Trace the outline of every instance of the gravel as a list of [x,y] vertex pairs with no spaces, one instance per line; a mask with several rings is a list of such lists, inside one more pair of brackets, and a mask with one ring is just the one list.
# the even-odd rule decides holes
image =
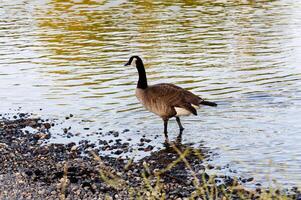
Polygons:
[[[55,125],[48,120],[43,120],[36,118],[31,118],[29,114],[21,113],[12,119],[3,118],[0,122],[0,199],[103,199],[128,199],[140,196],[146,199],[156,195],[160,196],[165,195],[165,199],[186,199],[194,193],[199,200],[205,196],[209,198],[211,192],[221,199],[225,193],[233,199],[239,199],[241,194],[248,199],[256,199],[264,189],[258,182],[253,184],[258,188],[253,191],[244,188],[241,183],[248,182],[254,182],[253,177],[245,178],[237,178],[224,175],[218,176],[210,176],[207,172],[212,169],[217,169],[212,165],[205,165],[204,160],[210,159],[210,151],[204,147],[196,148],[178,142],[166,143],[165,148],[157,150],[150,144],[151,140],[143,136],[137,146],[143,151],[152,153],[148,156],[134,162],[131,158],[115,157],[132,150],[128,142],[123,142],[118,138],[120,134],[114,130],[110,132],[116,139],[112,141],[98,140],[99,147],[87,140],[81,140],[78,145],[74,143],[64,144],[45,144],[53,136],[49,129]],[[208,186],[208,191],[201,197],[196,191],[196,180],[201,188],[212,180],[216,183],[216,187]],[[296,199],[301,197],[298,187],[294,191],[290,191],[291,197]],[[109,149],[116,155],[99,156],[99,152]],[[33,133],[24,130],[25,126],[35,128],[39,132]],[[185,159],[179,160],[178,152],[186,153]],[[230,192],[229,187],[239,187],[239,192]],[[123,133],[131,130],[125,129]],[[69,118],[74,116],[70,113]],[[156,189],[150,190],[151,187]]]

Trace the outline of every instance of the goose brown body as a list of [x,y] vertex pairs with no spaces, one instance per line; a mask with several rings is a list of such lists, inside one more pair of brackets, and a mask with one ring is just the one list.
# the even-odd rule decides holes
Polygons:
[[[148,110],[158,115],[162,118],[170,118],[176,116],[187,115],[191,114],[197,115],[197,112],[195,108],[199,107],[200,103],[202,100],[201,98],[186,90],[182,88],[172,84],[164,83],[153,85],[145,89],[136,88],[136,95],[139,100],[144,106]],[[187,110],[186,115],[184,111],[183,114],[179,113],[180,108]]]
[[146,109],[156,114],[162,118],[164,122],[164,132],[167,137],[167,123],[170,118],[175,117],[181,131],[184,129],[180,121],[179,116],[183,116],[192,114],[197,115],[196,107],[197,109],[201,105],[216,106],[217,104],[213,102],[203,100],[203,99],[189,91],[182,88],[173,84],[166,83],[162,83],[154,85],[148,85],[144,66],[142,61],[140,57],[136,56],[132,56],[126,64],[127,65],[131,65],[136,67],[139,74],[139,78],[137,83],[136,94],[137,98]]

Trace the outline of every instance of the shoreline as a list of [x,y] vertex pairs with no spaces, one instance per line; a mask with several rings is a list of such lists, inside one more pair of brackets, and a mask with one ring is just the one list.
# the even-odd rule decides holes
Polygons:
[[[208,172],[216,167],[203,164],[205,160],[211,157],[209,150],[203,147],[198,148],[192,147],[188,144],[182,144],[180,139],[166,143],[164,148],[156,150],[150,145],[146,145],[139,150],[152,153],[136,162],[131,158],[115,157],[130,150],[129,143],[118,140],[118,132],[113,132],[106,133],[114,135],[115,141],[109,142],[105,140],[98,140],[100,147],[86,140],[81,140],[77,146],[74,142],[66,144],[45,144],[52,137],[51,128],[56,125],[48,119],[33,118],[28,114],[21,113],[11,119],[3,118],[0,122],[0,199],[85,199],[128,199],[141,197],[142,199],[161,198],[168,199],[209,198],[221,199],[225,197],[240,199],[260,199],[262,195],[281,196],[291,199],[301,198],[300,191],[296,188],[279,190],[275,189],[269,190],[258,185],[254,191],[244,187],[242,183],[254,181],[252,177],[248,178],[232,177],[225,175],[209,175]],[[100,156],[99,151],[110,149],[114,152],[115,156]],[[23,130],[28,127],[35,128],[39,132],[33,133]],[[141,138],[140,143],[149,143],[147,138]]]

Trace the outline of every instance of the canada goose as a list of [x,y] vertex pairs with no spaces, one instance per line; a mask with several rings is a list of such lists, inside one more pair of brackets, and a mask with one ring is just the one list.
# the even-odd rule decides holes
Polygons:
[[142,60],[139,56],[132,56],[129,60],[125,65],[126,66],[130,65],[136,67],[138,71],[139,77],[136,90],[136,95],[138,99],[143,105],[146,109],[158,115],[163,119],[164,123],[164,133],[167,138],[167,126],[169,118],[175,117],[181,132],[184,129],[182,125],[179,116],[187,116],[191,114],[197,115],[196,107],[198,109],[200,105],[217,106],[216,103],[204,100],[191,92],[173,84],[166,83],[162,83],[153,85],[148,85],[147,80],[145,69]]

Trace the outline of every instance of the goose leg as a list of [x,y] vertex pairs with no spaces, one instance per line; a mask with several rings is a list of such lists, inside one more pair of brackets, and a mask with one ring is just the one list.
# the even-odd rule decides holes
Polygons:
[[179,134],[176,139],[176,142],[179,146],[181,144],[182,140],[182,136],[183,130],[180,130]]
[[168,137],[167,132],[168,119],[163,119],[164,123],[164,132],[166,139]]
[[176,117],[176,120],[179,126],[181,132],[182,130],[183,132],[184,128],[182,125],[179,117]]

